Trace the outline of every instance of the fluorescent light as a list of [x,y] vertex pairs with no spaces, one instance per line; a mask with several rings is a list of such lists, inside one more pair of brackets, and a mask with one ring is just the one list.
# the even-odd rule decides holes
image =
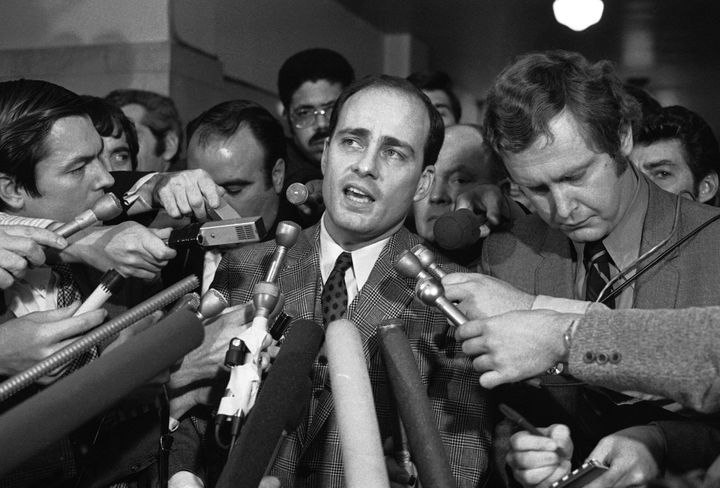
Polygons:
[[556,20],[560,23],[575,31],[581,31],[598,22],[602,15],[604,7],[602,0],[555,0],[553,4],[553,9]]

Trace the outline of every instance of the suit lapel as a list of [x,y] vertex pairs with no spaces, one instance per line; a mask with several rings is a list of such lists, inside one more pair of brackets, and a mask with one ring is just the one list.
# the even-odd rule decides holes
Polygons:
[[[679,281],[679,273],[673,261],[678,256],[678,251],[673,251],[660,263],[638,278],[635,286],[633,304],[633,308],[675,308],[677,304]],[[675,215],[675,208],[676,202],[679,197],[663,191],[653,184],[648,182],[649,191],[648,206],[644,222],[640,254],[644,253],[666,238],[671,233]],[[677,242],[680,230],[680,223],[670,239],[661,249],[659,253]],[[644,260],[642,264],[647,264],[652,258]]]
[[540,249],[541,261],[536,269],[535,278],[535,290],[537,294],[566,298],[574,298],[574,271],[575,263],[570,240],[561,232],[546,228],[546,235]]

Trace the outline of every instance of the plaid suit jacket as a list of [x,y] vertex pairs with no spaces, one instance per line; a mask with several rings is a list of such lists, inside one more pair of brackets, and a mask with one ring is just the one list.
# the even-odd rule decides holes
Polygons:
[[[414,299],[414,283],[397,272],[392,265],[398,253],[420,242],[419,238],[403,228],[392,237],[381,253],[367,282],[348,308],[347,318],[353,321],[361,335],[373,391],[379,424],[383,438],[390,436],[393,411],[388,393],[389,386],[375,334],[376,325],[386,318],[400,318],[404,325],[434,412],[437,426],[446,449],[458,487],[481,487],[487,479],[492,426],[486,391],[479,386],[478,376],[453,336],[454,332],[444,315]],[[284,487],[344,487],[341,449],[326,359],[321,351],[314,363],[312,376],[313,390],[307,417],[294,432],[289,433],[282,443],[271,474],[280,478]],[[304,230],[296,244],[288,253],[285,265],[279,275],[279,286],[285,296],[285,313],[296,319],[308,319],[322,324],[320,301],[322,282],[319,266],[319,225]],[[212,286],[230,297],[231,304],[244,303],[251,299],[254,284],[264,279],[275,245],[270,243],[240,249],[225,255]],[[461,270],[457,265],[446,265],[449,271]]]

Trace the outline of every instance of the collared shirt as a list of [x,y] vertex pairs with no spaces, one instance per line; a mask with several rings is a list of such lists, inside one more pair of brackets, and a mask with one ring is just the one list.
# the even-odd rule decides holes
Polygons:
[[[345,281],[348,294],[348,305],[352,302],[367,281],[372,270],[382,250],[390,239],[389,237],[351,252],[352,260],[352,266],[345,272]],[[321,276],[324,284],[326,282],[335,265],[336,260],[341,253],[346,251],[332,239],[325,226],[325,216],[321,217],[320,240],[320,248],[319,255]]]
[[[624,215],[610,234],[603,239],[603,243],[612,260],[610,267],[611,277],[615,277],[637,259],[640,254],[642,239],[643,226],[647,210],[649,198],[649,191],[648,184],[644,177],[639,176],[630,164],[632,173],[636,181],[634,196]],[[582,300],[585,298],[586,272],[582,258],[584,249],[584,243],[573,243],[578,256],[574,281],[575,298]],[[615,300],[616,308],[632,308],[634,296],[634,283],[623,290]],[[621,284],[625,279],[620,279],[617,285]]]
[[222,258],[222,253],[212,249],[204,252],[203,265],[203,272],[201,294],[203,295],[207,292],[211,285]]
[[8,308],[17,317],[21,317],[32,312],[53,310],[57,308],[57,284],[60,277],[47,266],[42,266],[28,269],[24,277],[15,281],[14,285],[4,291]]

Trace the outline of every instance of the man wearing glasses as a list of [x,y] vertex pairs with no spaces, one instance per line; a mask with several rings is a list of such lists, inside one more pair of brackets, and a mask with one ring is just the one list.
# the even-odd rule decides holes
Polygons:
[[[308,184],[310,193],[320,192],[322,176],[320,162],[325,142],[329,134],[329,123],[333,105],[343,89],[354,80],[354,71],[346,59],[337,52],[322,48],[315,48],[302,51],[293,55],[284,62],[278,74],[278,91],[283,107],[283,115],[286,119],[291,138],[288,142],[285,178],[285,188],[291,184],[297,182]],[[315,212],[318,218],[322,212]]]

